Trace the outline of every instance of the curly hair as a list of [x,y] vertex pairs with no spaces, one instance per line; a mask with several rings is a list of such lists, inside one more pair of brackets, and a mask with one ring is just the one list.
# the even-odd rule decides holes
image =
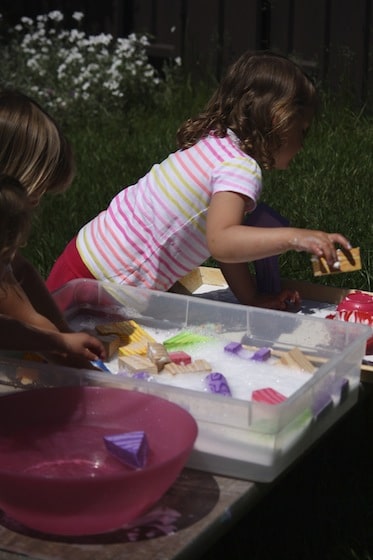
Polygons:
[[0,173],[4,173],[19,180],[26,190],[28,195],[34,198],[39,198],[46,192],[57,193],[64,192],[71,184],[75,174],[75,164],[71,146],[54,120],[37,102],[19,91],[11,90],[1,90],[0,95]]
[[230,128],[240,140],[240,148],[255,159],[266,170],[274,167],[274,153],[282,146],[295,119],[309,114],[313,115],[317,109],[318,98],[315,85],[299,65],[282,55],[266,51],[247,51],[230,67],[222,81],[202,112],[195,117],[184,122],[177,132],[177,145],[182,150],[192,146],[200,139],[211,133],[223,138]]
[[11,261],[17,249],[25,245],[27,241],[31,227],[32,207],[26,191],[20,182],[14,178],[4,174],[0,174],[0,261],[7,263]]

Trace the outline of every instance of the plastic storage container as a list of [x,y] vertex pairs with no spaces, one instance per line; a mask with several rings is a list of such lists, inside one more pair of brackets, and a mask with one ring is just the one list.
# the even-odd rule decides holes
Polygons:
[[[361,362],[371,330],[366,326],[232,304],[216,302],[194,297],[153,291],[91,280],[73,280],[53,294],[57,303],[73,325],[93,328],[95,324],[120,320],[133,319],[145,329],[155,328],[159,332],[173,329],[202,331],[214,329],[216,340],[240,342],[253,347],[268,347],[284,353],[296,347],[317,365],[314,374],[305,373],[305,382],[283,402],[276,405],[212,394],[104,372],[86,371],[76,372],[76,380],[80,382],[134,389],[166,398],[187,409],[197,420],[199,433],[187,466],[219,474],[265,482],[272,481],[290,465],[357,402]],[[55,367],[29,363],[26,367],[47,370],[56,378]]]

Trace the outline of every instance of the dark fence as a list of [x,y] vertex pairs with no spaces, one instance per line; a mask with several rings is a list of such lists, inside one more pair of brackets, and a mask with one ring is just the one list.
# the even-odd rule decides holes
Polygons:
[[361,101],[369,103],[373,100],[372,53],[373,24],[372,0],[273,0],[112,0],[91,2],[93,0],[2,0],[0,11],[11,19],[24,15],[34,15],[58,8],[66,14],[80,9],[86,16],[86,24],[91,32],[105,31],[117,36],[124,36],[131,32],[145,32],[151,34],[153,41],[149,53],[154,61],[160,61],[164,58],[180,56],[189,69],[196,75],[202,76],[211,71],[219,78],[227,63],[247,49],[272,49],[297,58],[308,71],[321,81],[335,89],[343,89]]

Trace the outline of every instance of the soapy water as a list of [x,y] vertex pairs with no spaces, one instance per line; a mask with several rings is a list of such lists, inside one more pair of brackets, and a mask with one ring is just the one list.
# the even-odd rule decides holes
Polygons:
[[[227,352],[223,349],[231,340],[218,335],[219,325],[207,325],[207,329],[213,336],[210,341],[177,348],[189,354],[193,361],[200,359],[207,361],[211,367],[211,371],[192,372],[172,374],[164,370],[157,374],[151,374],[146,378],[149,382],[187,389],[208,392],[206,377],[211,372],[223,373],[231,392],[232,397],[245,400],[251,400],[252,391],[265,388],[272,388],[288,398],[307,382],[312,374],[301,369],[291,368],[280,363],[278,358],[272,356],[267,360],[263,362],[240,358],[239,356]],[[222,288],[211,291],[211,285],[209,290],[203,285],[194,293],[198,297],[206,297],[210,299],[232,303],[237,302],[229,288]],[[335,310],[335,306],[329,303],[316,305],[314,301],[303,301],[302,306],[298,313],[324,318]],[[155,328],[141,325],[148,334],[160,343],[180,333],[180,329],[169,329]],[[75,330],[89,330],[93,331],[97,322],[97,315],[76,316],[70,323]],[[110,373],[126,376],[133,375],[123,370],[119,371],[118,357],[116,353],[113,358],[105,363]],[[187,327],[187,332],[193,332],[193,328]],[[215,335],[210,331],[215,331]]]
[[[277,358],[271,357],[265,362],[254,361],[248,357],[246,359],[225,351],[224,347],[230,342],[222,337],[207,342],[192,344],[182,347],[183,351],[190,355],[193,361],[200,359],[207,361],[211,367],[211,371],[223,374],[231,392],[232,397],[247,400],[251,400],[252,391],[263,388],[271,387],[281,393],[286,397],[290,396],[310,379],[310,374],[300,369],[292,369],[280,364]],[[172,374],[163,370],[157,374],[151,374],[147,379],[151,382],[200,391],[208,392],[206,378],[210,371],[193,372]],[[113,374],[130,375],[124,371],[119,371],[117,358],[116,356],[107,363],[108,368]],[[161,340],[160,331],[146,330],[157,342],[161,342],[181,331],[168,332]],[[250,356],[255,352],[248,352]]]
[[[312,316],[318,318],[331,318],[335,317],[337,305],[335,303],[323,302],[319,302],[312,300],[302,299],[301,305],[299,309],[295,308],[290,308],[287,310],[291,313],[302,315]],[[220,302],[233,303],[237,304],[238,300],[227,285],[220,287],[213,287],[207,284],[203,284],[192,294],[195,296],[209,299]],[[364,362],[373,363],[373,353],[368,353],[363,358]]]

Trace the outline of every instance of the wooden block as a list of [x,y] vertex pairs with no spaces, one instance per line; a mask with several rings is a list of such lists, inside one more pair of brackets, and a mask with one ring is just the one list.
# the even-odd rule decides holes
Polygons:
[[104,347],[106,354],[107,359],[111,359],[118,350],[123,343],[123,342],[119,336],[114,334],[99,334],[95,327],[92,329],[85,329],[85,333],[86,332],[91,335],[100,340]]
[[46,363],[47,360],[41,355],[35,352],[27,352],[23,354],[23,359],[26,360],[44,363]]
[[136,321],[132,320],[122,321],[104,324],[96,325],[96,329],[98,333],[104,335],[111,334],[115,334],[121,337],[129,338],[129,341],[138,341],[144,338],[152,342],[156,342],[153,337],[142,328]]
[[147,343],[147,356],[157,367],[158,372],[160,372],[166,364],[171,362],[170,356],[169,356],[167,351],[164,345],[160,343]]
[[116,352],[117,352],[119,348],[122,343],[120,337],[114,334],[104,335],[99,335],[95,334],[95,335],[102,343],[105,349],[107,359],[111,359]]
[[339,273],[356,271],[361,269],[361,262],[360,251],[359,247],[347,251],[344,249],[337,249],[337,255],[340,266],[339,268],[330,268],[326,261],[324,257],[317,258],[313,257],[311,260],[314,276],[320,276]]
[[36,370],[25,368],[18,368],[16,374],[16,379],[23,385],[28,385],[36,383],[39,381],[39,372]]
[[120,338],[120,343],[118,346],[118,351],[120,355],[138,355],[136,354],[145,355],[147,352],[147,348],[148,342],[154,343],[156,342],[152,336],[148,333],[137,323],[133,320],[126,321],[122,321],[105,324],[96,325],[96,331],[102,336],[115,335]]
[[228,285],[220,269],[212,267],[206,267],[200,266],[190,272],[176,283],[171,291],[182,293],[191,294],[203,285],[209,285],[218,288],[227,287]]
[[289,351],[283,353],[280,359],[281,363],[291,368],[297,368],[309,373],[314,373],[316,369],[314,365],[310,361],[302,351],[295,347]]
[[368,364],[362,364],[361,367],[361,381],[364,382],[373,383],[373,362],[372,365]]
[[204,371],[211,372],[212,370],[211,366],[206,360],[202,359],[198,359],[193,362],[189,364],[184,365],[180,365],[173,363],[166,364],[163,369],[164,372],[170,373],[174,375],[182,373],[194,373]]
[[132,374],[140,372],[146,372],[152,374],[158,374],[157,366],[148,358],[142,356],[134,355],[132,356],[126,356],[118,358],[118,364],[119,370],[124,370],[128,373]]

